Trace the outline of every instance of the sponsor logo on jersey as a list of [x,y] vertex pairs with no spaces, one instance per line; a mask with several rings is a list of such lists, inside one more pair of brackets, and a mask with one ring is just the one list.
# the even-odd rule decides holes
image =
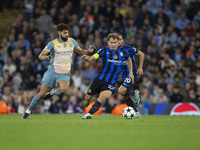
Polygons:
[[115,65],[122,65],[122,61],[114,60],[112,60],[108,59],[108,63],[109,62],[115,63]]
[[69,55],[73,53],[72,51],[56,51],[57,54],[63,56]]

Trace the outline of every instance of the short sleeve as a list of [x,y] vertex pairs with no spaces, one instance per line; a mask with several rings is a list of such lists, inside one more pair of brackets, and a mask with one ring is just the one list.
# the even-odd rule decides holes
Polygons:
[[100,49],[95,53],[99,54],[100,58],[101,57],[105,54],[105,48],[104,47]]
[[72,38],[72,42],[74,46],[74,48],[78,48],[79,45],[77,44],[79,43],[75,42],[77,41]]
[[52,41],[50,42],[46,45],[44,49],[46,49],[50,51],[52,51],[54,47],[54,43]]
[[129,58],[129,54],[125,49],[123,52],[125,59],[128,59]]
[[129,49],[124,48],[120,48],[120,54],[123,58],[125,60],[126,59],[127,60],[129,56]]
[[132,50],[132,55],[136,55],[138,52],[138,50],[134,47],[132,47],[131,52]]

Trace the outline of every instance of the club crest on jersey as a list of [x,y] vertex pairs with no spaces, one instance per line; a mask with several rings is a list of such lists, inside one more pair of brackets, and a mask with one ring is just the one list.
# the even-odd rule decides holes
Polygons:
[[70,49],[72,46],[72,44],[70,42],[69,45]]
[[65,49],[67,46],[67,44],[65,43],[63,45]]
[[118,59],[118,57],[116,53],[114,56],[114,59]]
[[91,93],[93,91],[90,89],[88,89],[88,93]]
[[123,52],[120,52],[120,55],[123,56]]

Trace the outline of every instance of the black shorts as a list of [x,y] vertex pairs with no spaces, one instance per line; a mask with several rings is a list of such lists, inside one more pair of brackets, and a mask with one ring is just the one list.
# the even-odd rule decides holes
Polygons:
[[129,78],[125,78],[124,80],[120,81],[119,86],[123,86],[127,88],[128,89],[137,89],[135,88],[138,81],[138,78],[134,78],[134,84],[132,84],[132,80]]
[[113,94],[115,90],[115,86],[114,82],[112,85],[112,83],[108,83],[97,78],[95,78],[91,84],[87,92],[87,94],[92,95],[98,94],[103,91],[108,90],[112,92]]

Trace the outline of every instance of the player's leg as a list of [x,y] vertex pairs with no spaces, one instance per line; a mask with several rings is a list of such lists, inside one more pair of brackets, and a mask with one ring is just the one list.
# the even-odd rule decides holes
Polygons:
[[55,73],[56,82],[59,86],[58,88],[54,89],[53,88],[50,92],[46,93],[44,97],[42,98],[44,99],[48,99],[54,95],[60,95],[64,93],[68,90],[70,82],[70,73],[66,74],[59,74]]
[[127,88],[125,86],[121,85],[118,90],[118,93],[122,95],[123,96],[126,94],[127,90]]
[[54,95],[61,95],[67,91],[69,87],[69,82],[67,81],[59,81],[58,84],[59,85],[58,88],[54,89],[53,88],[50,92],[46,93],[44,97],[42,98],[44,99],[48,99]]
[[58,82],[59,86],[56,90],[55,89],[54,95],[62,95],[63,94],[68,90],[69,86],[69,81],[62,81],[62,80]]
[[42,98],[45,94],[47,91],[48,93],[49,87],[45,85],[41,85],[41,88],[38,94],[34,96],[34,97],[31,102],[28,108],[22,117],[22,119],[28,119],[29,116],[31,112],[34,108],[35,106],[39,104],[39,103],[42,99]]
[[90,103],[91,99],[95,96],[93,95],[86,94],[85,96],[84,107],[87,107]]
[[102,91],[99,96],[96,103],[95,103],[89,112],[91,114],[93,114],[98,111],[101,106],[105,101],[106,99],[111,97],[112,93],[112,91],[108,90],[104,91]]
[[105,101],[107,98],[112,97],[110,96],[114,93],[115,89],[115,84],[109,84],[105,82],[101,82],[100,94],[97,100],[97,101],[92,107],[89,112],[90,115],[91,113],[91,115],[98,111],[101,106]]
[[91,99],[93,98],[95,94],[100,92],[100,88],[101,88],[102,81],[97,78],[95,78],[91,84],[89,88],[85,97],[84,106],[85,107],[87,107],[90,103]]
[[122,86],[121,85],[118,91],[119,93],[120,91],[120,94],[126,97],[130,97],[134,102],[137,106],[138,105],[140,101],[139,92],[138,90],[133,91],[132,89],[131,91],[131,88],[132,82],[130,78],[126,78],[123,83]]
[[47,93],[49,89],[50,86],[51,88],[54,82],[54,78],[52,69],[48,69],[43,76],[41,84],[42,84],[39,92],[32,100],[28,108],[22,118],[23,119],[28,119],[28,117],[31,112],[36,105],[42,100],[43,100],[43,98],[46,92]]
[[131,80],[127,80],[127,78],[126,78],[123,83],[118,90],[118,93],[122,95],[123,97],[124,95],[125,102],[127,105],[133,107],[136,112],[135,116],[136,118],[140,118],[141,116],[137,109],[136,110],[136,106],[135,105],[139,104],[140,99],[139,96],[139,91],[137,90],[133,91],[130,89],[132,84],[133,83],[129,81]]
[[123,97],[124,95],[125,102],[127,105],[133,107],[136,112],[137,112],[137,110],[134,103],[130,97],[131,96],[127,96],[126,93],[128,89],[129,91],[130,87],[131,86],[126,87],[122,85],[121,85],[119,89],[118,88],[118,93],[122,95]]
[[122,95],[123,96],[124,96],[125,101],[127,105],[133,107],[135,109],[136,109],[133,101],[131,100],[130,95],[127,95],[127,91],[130,91],[130,86],[128,87],[124,87],[126,86],[121,85],[118,90],[118,93]]
[[104,91],[103,90],[100,94],[98,99],[97,100],[97,101],[92,107],[87,114],[82,117],[82,119],[92,119],[92,115],[97,112],[102,105],[105,101],[105,100],[111,96],[112,95],[112,91],[108,90]]

